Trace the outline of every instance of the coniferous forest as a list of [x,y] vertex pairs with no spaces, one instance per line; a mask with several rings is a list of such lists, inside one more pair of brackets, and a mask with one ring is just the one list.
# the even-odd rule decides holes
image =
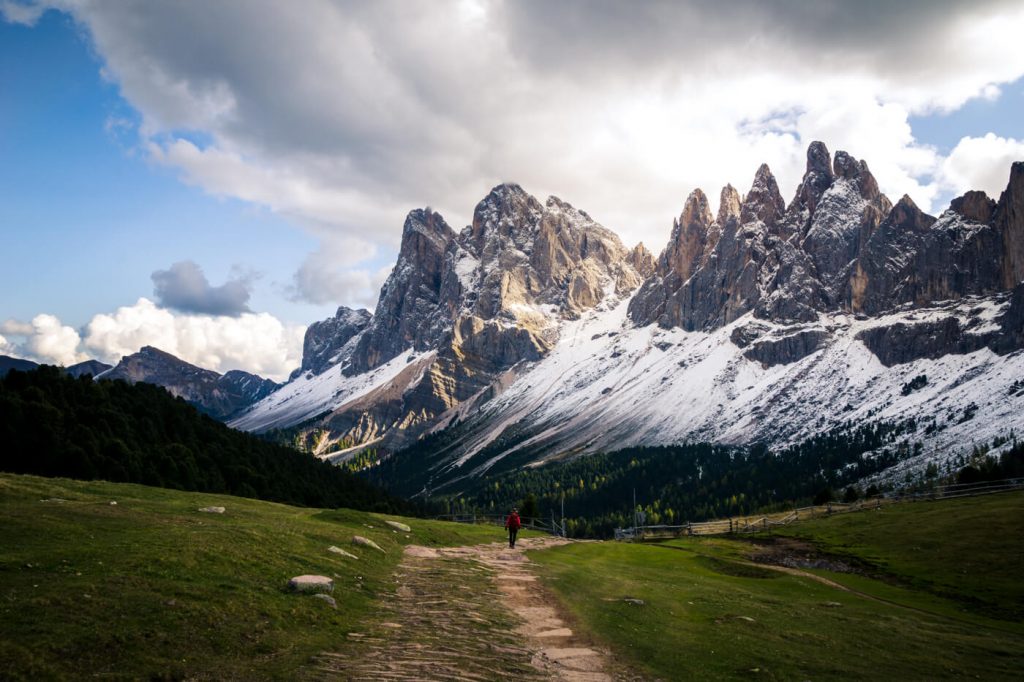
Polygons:
[[297,505],[411,513],[411,505],[386,493],[349,472],[320,461],[310,455],[236,431],[211,418],[157,386],[141,383],[132,385],[119,381],[93,381],[92,377],[71,378],[55,367],[43,366],[30,372],[12,371],[0,380],[0,470],[12,473],[127,482],[184,490],[229,494]]
[[[443,498],[443,505],[460,512],[501,513],[513,505],[535,509],[539,518],[561,517],[563,503],[568,535],[579,537],[610,537],[615,528],[633,525],[633,496],[646,524],[672,525],[836,500],[853,501],[864,494],[878,494],[878,488],[858,489],[855,483],[921,452],[921,443],[908,438],[924,425],[909,420],[858,425],[850,423],[773,453],[762,446],[743,448],[697,444],[657,447],[629,448],[508,472],[474,481],[460,492]],[[996,458],[979,451],[959,469],[931,472],[915,485],[932,485],[940,480],[970,482],[1024,475],[1024,443]]]

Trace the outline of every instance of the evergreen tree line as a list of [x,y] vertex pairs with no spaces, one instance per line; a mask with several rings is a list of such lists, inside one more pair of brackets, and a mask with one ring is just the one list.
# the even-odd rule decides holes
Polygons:
[[289,448],[228,428],[157,386],[141,383],[132,385],[121,381],[93,381],[91,377],[71,378],[55,367],[44,366],[29,372],[12,371],[0,380],[0,470],[16,473],[136,483],[182,490],[221,493],[311,507],[342,507],[385,512],[412,513],[412,505],[385,492],[349,472]]
[[[640,447],[580,457],[570,461],[510,472],[478,481],[460,495],[444,498],[443,505],[460,512],[501,513],[513,505],[537,510],[540,518],[560,517],[563,500],[568,534],[577,537],[610,537],[615,528],[632,526],[634,511],[643,511],[646,525],[673,525],[715,518],[776,510],[834,498],[833,492],[922,451],[920,443],[896,442],[917,429],[917,424],[909,420],[901,422],[879,422],[858,426],[848,423],[778,452],[769,452],[765,447],[735,448],[702,443],[659,447]],[[637,508],[632,507],[635,490]]]
[[1024,443],[1019,443],[1014,440],[1010,449],[1005,451],[998,457],[987,454],[987,451],[976,451],[969,464],[963,467],[957,472],[956,483],[961,484],[972,484],[1018,478],[1024,478]]

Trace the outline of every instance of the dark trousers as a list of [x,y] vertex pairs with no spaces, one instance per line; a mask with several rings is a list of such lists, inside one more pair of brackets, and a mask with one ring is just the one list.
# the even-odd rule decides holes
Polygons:
[[509,536],[509,547],[514,549],[518,529],[512,528],[508,528]]

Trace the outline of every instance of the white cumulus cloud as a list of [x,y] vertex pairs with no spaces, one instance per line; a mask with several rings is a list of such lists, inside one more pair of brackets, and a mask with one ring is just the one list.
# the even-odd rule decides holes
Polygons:
[[942,164],[942,180],[954,193],[959,194],[971,189],[983,190],[991,197],[997,199],[1008,183],[1010,166],[1014,161],[1024,161],[1024,140],[1002,137],[989,133],[982,137],[963,137]]
[[49,314],[39,314],[27,323],[9,319],[0,325],[0,332],[10,336],[20,338],[20,342],[14,343],[1,336],[0,351],[16,355],[42,363],[68,366],[84,360],[88,357],[79,350],[81,338],[75,329],[62,323],[57,317]]
[[175,314],[158,306],[146,298],[140,298],[134,305],[120,307],[114,313],[95,315],[86,327],[83,345],[88,352],[107,362],[116,362],[123,356],[137,352],[142,346],[151,345],[193,364],[222,373],[232,369],[240,369],[277,380],[283,380],[301,361],[304,326],[287,325],[268,313],[243,313],[237,316],[216,316]]
[[[103,71],[141,115],[140,146],[152,161],[179,170],[182,180],[215,195],[234,197],[267,207],[304,226],[325,243],[296,273],[295,292],[315,302],[367,287],[366,261],[375,250],[393,252],[407,210],[431,204],[457,229],[469,221],[474,204],[499,182],[513,180],[537,195],[555,194],[577,205],[632,243],[641,239],[659,251],[688,193],[699,185],[713,197],[727,181],[745,192],[759,163],[770,164],[788,201],[802,173],[806,146],[814,138],[868,161],[883,191],[895,198],[907,192],[926,210],[946,191],[988,171],[963,170],[971,149],[946,159],[912,135],[911,116],[955,110],[974,98],[998,98],[1003,87],[1024,75],[1024,8],[1018,0],[808,1],[735,0],[726,13],[715,0],[620,2],[601,0],[488,0],[417,3],[383,0],[309,0],[300,4],[260,0],[189,3],[155,0],[143,3],[55,0],[39,3],[68,12],[79,22],[103,61]],[[363,260],[333,267],[326,255],[344,238],[364,241]],[[999,159],[976,157],[973,161],[1005,175]]]

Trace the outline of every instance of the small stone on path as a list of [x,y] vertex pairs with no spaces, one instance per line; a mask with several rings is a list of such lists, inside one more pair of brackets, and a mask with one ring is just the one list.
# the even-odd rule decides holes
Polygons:
[[226,509],[225,507],[217,506],[211,506],[198,509],[199,512],[208,513],[221,514],[225,513]]
[[360,536],[354,536],[352,540],[352,544],[357,545],[368,547],[375,549],[379,551],[384,552],[384,551],[378,544],[371,540],[367,538]]
[[329,577],[317,575],[301,575],[290,579],[288,585],[291,590],[301,592],[332,592],[334,587],[333,580]]
[[394,521],[388,520],[384,522],[393,529],[407,533],[411,532],[411,529],[408,525]]
[[341,555],[350,558],[354,559],[358,559],[358,556],[351,553],[341,548],[332,545],[327,548],[327,551],[332,553]]
[[540,638],[561,637],[571,637],[573,633],[571,629],[567,628],[557,628],[537,633],[533,636]]

